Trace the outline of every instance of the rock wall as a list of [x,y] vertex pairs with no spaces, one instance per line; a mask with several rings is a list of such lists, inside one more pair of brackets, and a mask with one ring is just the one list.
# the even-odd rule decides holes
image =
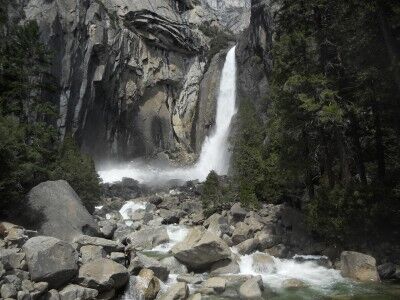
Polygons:
[[[198,28],[203,23],[220,27],[221,21],[215,11],[195,0],[84,0],[80,1],[64,0],[23,0],[11,9],[13,17],[22,20],[36,20],[40,26],[42,40],[53,53],[52,73],[55,77],[59,86],[59,92],[56,96],[60,114],[58,124],[61,134],[72,132],[77,138],[83,150],[99,161],[112,159],[123,160],[165,152],[177,159],[190,160],[199,147],[215,114],[212,109],[198,111],[205,106],[212,106],[215,99],[207,94],[215,95],[214,89],[218,86],[218,73],[208,61],[209,39]],[[212,76],[213,84],[208,84],[208,76]],[[206,97],[209,104],[202,103]],[[206,89],[201,94],[201,86]]]
[[207,6],[213,10],[217,16],[223,26],[234,33],[240,33],[249,26],[250,16],[251,0],[201,0],[203,4]]
[[269,92],[268,75],[271,71],[272,65],[271,51],[273,38],[273,27],[272,16],[274,8],[269,0],[251,0],[251,17],[249,27],[244,31],[239,40],[237,49],[238,71],[238,97],[239,101],[252,101],[260,111],[261,107]]

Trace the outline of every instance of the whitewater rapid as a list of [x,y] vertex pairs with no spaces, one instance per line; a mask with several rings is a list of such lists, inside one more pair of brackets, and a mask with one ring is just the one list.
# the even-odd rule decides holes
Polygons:
[[233,47],[228,51],[222,72],[217,103],[217,107],[215,127],[210,136],[207,136],[203,144],[199,159],[195,165],[187,167],[179,168],[167,166],[158,166],[154,163],[146,163],[138,161],[133,161],[122,167],[117,167],[98,171],[103,182],[108,183],[118,181],[125,177],[136,179],[141,183],[164,183],[170,180],[176,179],[185,181],[198,179],[202,182],[212,169],[220,175],[226,175],[228,171],[231,155],[229,149],[228,139],[232,120],[237,111],[236,106],[236,75],[237,71],[235,51],[237,47]]

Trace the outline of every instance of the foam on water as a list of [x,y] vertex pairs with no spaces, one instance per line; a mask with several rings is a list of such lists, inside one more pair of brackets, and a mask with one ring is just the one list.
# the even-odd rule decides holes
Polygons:
[[261,275],[265,283],[270,287],[277,290],[282,288],[285,280],[290,279],[298,279],[304,282],[312,288],[320,290],[329,290],[339,283],[342,283],[346,281],[340,274],[339,270],[330,269],[320,266],[316,262],[310,261],[302,262],[298,262],[293,259],[281,259],[273,257],[275,264],[275,268],[271,268],[267,270],[256,270],[253,266],[253,254],[249,255],[240,256],[240,273],[248,275]]
[[146,208],[146,204],[142,202],[127,201],[122,207],[119,211],[119,212],[124,220],[126,220],[125,222],[128,226],[132,225],[133,222],[132,221],[128,221],[130,220],[130,216],[129,215],[133,213],[137,210]]
[[142,183],[153,184],[157,184],[164,183],[173,179],[178,179],[186,181],[198,179],[203,181],[212,169],[221,175],[227,174],[231,155],[229,150],[228,139],[232,119],[236,112],[236,67],[235,46],[228,52],[222,72],[217,103],[216,123],[213,133],[205,139],[199,159],[195,165],[182,168],[176,168],[169,166],[161,166],[154,163],[145,163],[141,161],[133,161],[126,165],[98,171],[100,176],[104,182],[113,182],[118,181],[125,177],[133,178]]
[[152,251],[166,253],[170,251],[176,244],[184,240],[188,233],[188,229],[184,226],[180,225],[168,225],[167,228],[167,232],[169,237],[169,241],[170,242],[159,245],[152,249]]

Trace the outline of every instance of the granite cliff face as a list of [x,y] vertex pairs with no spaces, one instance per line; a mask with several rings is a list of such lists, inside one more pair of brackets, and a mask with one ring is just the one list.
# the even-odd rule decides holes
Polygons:
[[77,137],[82,149],[93,156],[96,161],[112,160],[125,160],[143,156],[152,156],[165,151],[170,158],[185,161],[192,161],[200,151],[203,140],[214,122],[220,74],[228,46],[219,49],[216,54],[210,55],[211,36],[206,28],[216,27],[221,31],[237,33],[238,41],[237,53],[238,63],[238,100],[247,98],[259,103],[268,92],[268,73],[271,67],[270,50],[272,40],[271,7],[268,0],[129,0],[85,0],[81,1],[49,0],[22,0],[9,8],[10,17],[19,21],[36,20],[40,26],[42,40],[53,53],[52,73],[56,79],[59,89],[56,99],[60,114],[58,124],[61,134],[71,132]]
[[140,156],[150,156],[166,151],[170,157],[183,160],[191,160],[199,150],[199,146],[213,121],[215,113],[215,96],[217,92],[221,65],[226,49],[222,49],[213,59],[208,56],[210,40],[201,30],[206,26],[214,26],[226,31],[229,27],[218,15],[219,10],[213,8],[199,0],[85,0],[81,1],[49,0],[23,0],[9,10],[13,17],[21,21],[36,20],[40,26],[42,40],[53,53],[52,73],[56,78],[59,89],[57,99],[60,115],[58,122],[61,134],[72,132],[77,138],[83,150],[91,155],[98,161],[113,159],[125,160]]
[[268,76],[272,67],[272,59],[271,55],[273,36],[273,14],[274,8],[270,0],[251,0],[251,12],[250,25],[243,33],[239,39],[237,51],[237,56],[239,68],[238,81],[238,101],[252,101],[259,110],[262,103],[268,95],[269,91]]

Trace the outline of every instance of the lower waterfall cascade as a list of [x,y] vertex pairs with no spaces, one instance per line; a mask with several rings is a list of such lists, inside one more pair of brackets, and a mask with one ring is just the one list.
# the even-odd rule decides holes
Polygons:
[[104,183],[118,181],[125,177],[132,178],[142,183],[162,183],[172,179],[191,180],[204,180],[212,169],[220,175],[226,175],[229,169],[230,155],[228,139],[230,131],[231,122],[237,111],[236,106],[236,51],[236,45],[228,51],[224,65],[223,66],[217,103],[217,107],[215,123],[215,127],[212,133],[205,138],[199,158],[198,162],[194,165],[189,167],[176,168],[172,167],[160,167],[154,164],[135,161],[129,163],[123,167],[104,170],[100,170],[99,174]]

